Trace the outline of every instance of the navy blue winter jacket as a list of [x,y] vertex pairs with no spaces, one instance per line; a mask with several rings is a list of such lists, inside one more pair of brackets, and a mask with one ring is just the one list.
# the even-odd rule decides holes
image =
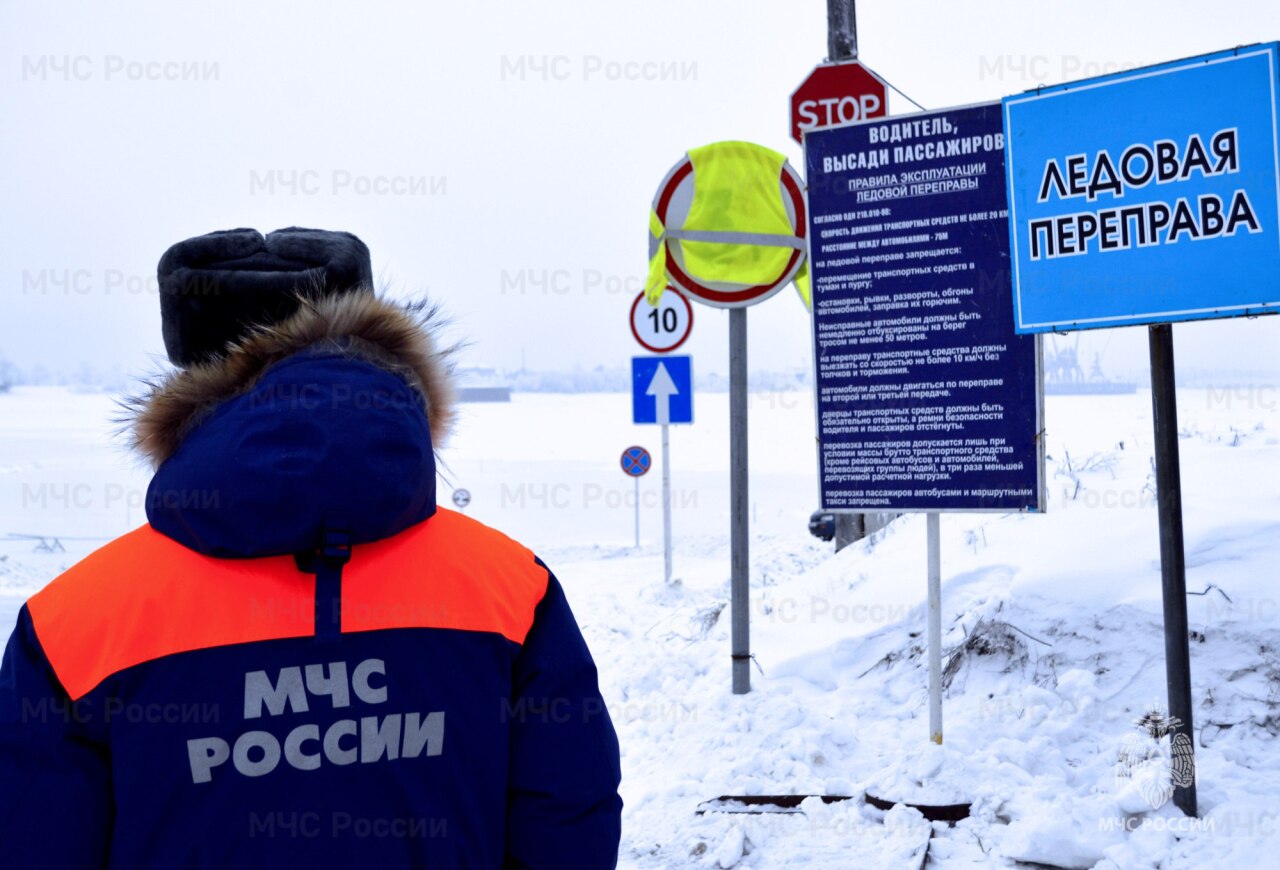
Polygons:
[[309,305],[279,327],[241,342],[223,359],[175,375],[146,399],[137,425],[138,444],[160,463],[146,499],[149,524],[92,553],[33,597],[22,610],[0,667],[0,864],[7,868],[437,868],[593,870],[615,867],[620,833],[619,750],[588,650],[557,580],[530,551],[498,532],[436,504],[433,441],[451,416],[439,359],[419,322],[393,305],[363,294]]

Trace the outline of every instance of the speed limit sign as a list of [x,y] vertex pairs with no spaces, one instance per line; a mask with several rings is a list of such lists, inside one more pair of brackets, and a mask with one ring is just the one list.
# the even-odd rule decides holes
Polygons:
[[693,308],[687,298],[673,288],[668,287],[661,296],[657,306],[648,305],[643,292],[638,295],[631,308],[630,317],[631,330],[639,344],[647,350],[656,353],[665,353],[675,350],[685,342],[691,333],[693,317]]

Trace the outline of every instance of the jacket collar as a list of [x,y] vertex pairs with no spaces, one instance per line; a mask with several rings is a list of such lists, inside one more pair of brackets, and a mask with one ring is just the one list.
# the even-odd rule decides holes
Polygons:
[[388,537],[435,512],[435,447],[443,442],[455,414],[446,352],[436,348],[433,312],[402,308],[373,296],[362,294],[305,302],[297,313],[279,324],[256,330],[216,360],[173,373],[151,384],[147,394],[131,401],[134,445],[158,467],[147,494],[147,516],[154,528],[203,554],[244,557],[315,551],[329,530],[341,529],[353,544]]

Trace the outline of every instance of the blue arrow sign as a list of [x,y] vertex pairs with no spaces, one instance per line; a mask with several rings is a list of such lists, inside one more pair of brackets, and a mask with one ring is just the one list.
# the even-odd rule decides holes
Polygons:
[[633,422],[637,424],[672,424],[693,423],[691,356],[641,356],[632,358],[633,408]]

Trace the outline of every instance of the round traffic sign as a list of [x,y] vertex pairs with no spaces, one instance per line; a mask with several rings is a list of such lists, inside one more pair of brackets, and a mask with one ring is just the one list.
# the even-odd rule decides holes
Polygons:
[[645,293],[641,292],[631,306],[630,323],[633,335],[641,346],[654,353],[670,352],[680,347],[690,337],[693,318],[693,307],[685,296],[673,288],[669,287],[662,295],[656,306],[645,304]]
[[468,489],[460,488],[453,491],[452,496],[453,503],[457,508],[462,509],[466,508],[471,503],[471,495]]
[[[701,303],[722,308],[746,307],[763,301],[776,293],[794,279],[804,263],[807,228],[806,207],[801,176],[785,161],[781,167],[778,181],[781,203],[794,234],[795,244],[778,275],[765,283],[751,285],[743,283],[694,278],[685,267],[685,257],[682,243],[673,244],[669,234],[658,243],[665,246],[666,273],[677,290]],[[693,204],[695,195],[694,165],[687,155],[669,171],[660,186],[653,207],[654,215],[662,226],[682,226]]]
[[638,446],[632,446],[623,451],[620,462],[622,469],[629,477],[640,477],[647,473],[652,465],[651,455],[645,448]]

